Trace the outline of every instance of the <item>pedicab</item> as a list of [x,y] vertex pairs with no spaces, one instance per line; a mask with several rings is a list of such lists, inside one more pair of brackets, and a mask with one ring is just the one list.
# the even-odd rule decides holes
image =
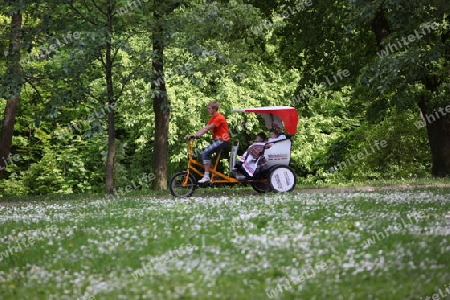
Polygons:
[[289,166],[291,154],[292,140],[297,130],[298,118],[298,114],[295,108],[288,106],[269,106],[263,107],[235,109],[231,112],[248,113],[255,113],[264,119],[265,125],[268,129],[272,128],[275,124],[287,133],[286,138],[272,143],[270,148],[264,149],[260,156],[264,158],[257,176],[251,177],[242,173],[235,167],[238,160],[239,143],[232,145],[229,161],[229,173],[226,174],[217,170],[222,152],[218,152],[210,168],[210,182],[203,184],[198,183],[199,178],[203,178],[203,166],[202,162],[196,160],[194,153],[195,139],[191,139],[187,141],[188,164],[187,169],[177,173],[172,176],[169,182],[170,191],[173,196],[180,197],[188,197],[192,195],[196,188],[207,187],[217,185],[250,184],[254,190],[259,193],[276,192],[290,192],[294,189],[297,182],[297,178],[293,169]]

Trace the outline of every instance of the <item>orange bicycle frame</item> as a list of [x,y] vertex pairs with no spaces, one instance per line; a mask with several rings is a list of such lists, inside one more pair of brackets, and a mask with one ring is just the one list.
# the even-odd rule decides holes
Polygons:
[[[195,142],[194,138],[188,141],[188,162],[187,175],[182,184],[182,186],[186,186],[188,183],[189,176],[191,172],[195,173],[202,177],[205,176],[203,172],[197,168],[197,166],[203,168],[203,164],[196,160],[193,156],[193,149]],[[229,176],[217,171],[217,167],[219,163],[220,159],[220,151],[216,157],[214,165],[211,166],[209,171],[211,174],[211,179],[210,179],[212,183],[236,183],[241,182],[235,178]]]

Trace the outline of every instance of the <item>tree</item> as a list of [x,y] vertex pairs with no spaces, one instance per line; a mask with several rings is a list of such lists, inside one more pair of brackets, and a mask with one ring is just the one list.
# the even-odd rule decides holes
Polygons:
[[[445,111],[447,106],[450,112],[447,88],[450,82],[450,66],[449,62],[450,54],[450,30],[449,26],[450,18],[450,7],[446,1],[420,1],[412,3],[408,1],[378,1],[370,5],[361,5],[359,9],[369,11],[371,15],[373,33],[378,48],[377,57],[361,72],[362,86],[370,89],[372,93],[363,93],[374,97],[376,103],[386,95],[390,95],[390,105],[404,109],[412,109],[419,108],[423,122],[421,127],[426,127],[432,158],[432,165],[431,174],[440,177],[450,176],[450,115]],[[415,22],[409,22],[412,14]]]
[[[137,25],[137,21],[141,18],[136,18],[136,23],[131,22],[119,14],[122,8],[127,6],[122,1],[112,0],[106,0],[100,3],[93,1],[91,6],[87,7],[79,1],[71,1],[68,3],[73,15],[85,22],[85,24],[79,24],[86,34],[91,34],[92,38],[84,54],[91,60],[85,61],[81,65],[88,64],[95,60],[99,62],[102,69],[105,91],[97,90],[95,96],[90,89],[85,96],[93,97],[99,101],[102,106],[106,106],[110,108],[107,113],[108,125],[108,148],[106,158],[106,167],[105,171],[106,187],[106,193],[110,194],[114,193],[114,178],[116,150],[116,140],[115,117],[116,105],[126,86],[133,78],[139,74],[142,67],[149,59],[147,55],[140,49],[134,49],[129,43],[128,33],[131,37],[133,30],[127,30]],[[120,62],[126,54],[133,57],[132,64],[125,68]],[[141,16],[138,9],[137,14]]]
[[155,176],[153,187],[158,190],[163,189],[167,189],[167,173],[168,151],[168,144],[170,112],[170,104],[168,100],[167,91],[165,80],[158,80],[164,77],[164,51],[167,41],[167,33],[164,28],[166,27],[165,18],[182,4],[177,1],[163,1],[158,5],[155,4],[153,8],[154,26],[153,25],[151,40],[153,52],[152,66],[153,70],[153,75],[151,78],[151,85],[153,93],[153,108],[155,116],[155,131],[154,135],[155,139],[153,157],[152,163]]
[[[313,2],[311,6],[287,18],[286,25],[279,33],[282,37],[280,52],[285,64],[293,64],[304,72],[297,94],[306,87],[322,82],[325,76],[334,75],[338,69],[348,69],[351,76],[326,88],[337,91],[344,85],[352,85],[354,93],[352,113],[365,113],[368,123],[382,121],[393,109],[401,111],[421,112],[427,132],[433,161],[431,173],[435,176],[450,176],[450,115],[444,113],[449,102],[447,89],[449,82],[449,5],[447,1],[439,0],[432,1],[380,0],[370,2],[359,0],[347,4],[333,1]],[[307,111],[309,95],[301,99],[299,109]],[[294,5],[294,1],[290,1],[285,6]],[[300,56],[297,49],[302,49]]]
[[15,120],[20,100],[20,95],[23,82],[20,61],[22,18],[22,12],[21,1],[18,0],[13,2],[11,8],[11,22],[10,39],[8,51],[5,53],[7,58],[7,66],[6,73],[3,80],[2,97],[8,98],[7,99],[2,127],[0,141],[0,180],[3,178],[9,157],[11,153],[12,138],[13,136]]

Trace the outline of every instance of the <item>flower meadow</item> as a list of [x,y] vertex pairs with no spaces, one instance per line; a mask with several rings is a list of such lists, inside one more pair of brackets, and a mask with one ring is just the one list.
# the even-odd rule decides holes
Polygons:
[[423,299],[441,294],[440,300],[450,295],[450,188],[422,188],[407,190],[384,190],[365,192],[326,192],[306,193],[301,191],[285,194],[253,194],[232,189],[224,196],[210,194],[187,198],[153,197],[124,197],[107,201],[84,199],[67,201],[0,203],[0,299],[259,299]]

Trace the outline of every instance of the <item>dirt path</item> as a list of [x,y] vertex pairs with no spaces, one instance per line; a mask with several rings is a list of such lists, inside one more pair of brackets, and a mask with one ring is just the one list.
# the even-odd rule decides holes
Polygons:
[[363,191],[368,192],[382,190],[391,190],[398,189],[405,190],[409,189],[426,188],[432,187],[441,188],[450,188],[450,183],[448,184],[437,184],[415,185],[411,185],[407,184],[403,185],[378,186],[353,187],[331,188],[322,188],[300,189],[296,189],[295,192],[298,193],[322,193],[343,192],[348,192]]
[[[425,188],[433,187],[438,188],[450,188],[450,183],[448,184],[435,184],[413,185],[406,184],[404,185],[375,186],[353,187],[344,187],[322,188],[296,189],[292,192],[298,194],[307,193],[340,193],[359,192],[357,191],[366,192],[370,192],[384,190],[403,190]],[[208,189],[208,193],[197,193],[198,196],[206,197],[210,197],[225,196],[230,195],[230,192],[221,190],[219,193],[215,193]],[[19,205],[25,205],[33,203],[41,203],[46,201],[28,201],[24,202],[18,201],[12,202],[0,202],[0,206]],[[242,191],[242,195],[259,195],[255,191],[251,190]],[[168,190],[168,195],[158,195],[153,197],[162,199],[166,198],[168,199],[173,198]],[[141,196],[138,198],[146,198],[145,196]],[[60,201],[49,201],[53,203]],[[196,195],[195,191],[193,197],[195,197]]]

